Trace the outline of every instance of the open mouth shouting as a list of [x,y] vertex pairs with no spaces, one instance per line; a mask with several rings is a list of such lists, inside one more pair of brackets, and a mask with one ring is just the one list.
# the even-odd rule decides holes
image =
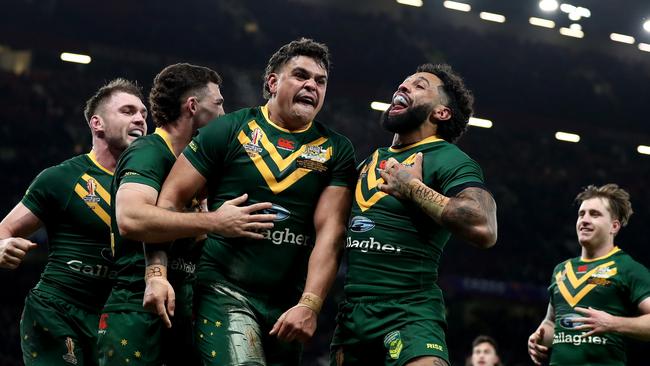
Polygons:
[[394,94],[392,102],[388,112],[390,116],[392,116],[403,112],[408,108],[410,104],[410,100],[407,95],[399,92]]

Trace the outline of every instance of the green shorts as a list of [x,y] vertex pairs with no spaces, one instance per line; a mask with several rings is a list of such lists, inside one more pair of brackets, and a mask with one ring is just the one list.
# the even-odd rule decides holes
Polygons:
[[195,351],[191,318],[172,317],[172,328],[166,328],[158,315],[152,313],[133,311],[110,311],[102,314],[99,323],[99,330],[95,329],[98,335],[99,364],[103,366],[116,365],[186,365],[191,366],[200,364]]
[[203,287],[195,291],[197,316],[195,331],[199,353],[204,365],[234,366],[238,365],[255,366],[296,366],[300,364],[302,348],[301,344],[297,342],[286,343],[280,341],[274,336],[268,335],[272,327],[281,314],[289,308],[273,307],[265,303],[243,295],[234,289],[219,284],[215,284],[210,287]]
[[97,364],[96,330],[99,319],[99,313],[86,311],[70,304],[66,301],[48,293],[33,288],[26,298],[24,310],[20,323],[21,346],[25,365],[68,365],[85,366]]
[[337,317],[337,324],[331,345],[330,364],[334,366],[372,365],[401,366],[416,358],[424,356],[433,356],[443,359],[450,365],[445,338],[446,323],[444,302],[441,291],[437,290],[390,298],[368,297],[345,301],[340,305]]

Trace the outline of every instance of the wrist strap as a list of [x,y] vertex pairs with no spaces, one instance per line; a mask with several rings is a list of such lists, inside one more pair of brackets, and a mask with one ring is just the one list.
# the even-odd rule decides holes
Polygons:
[[322,307],[323,301],[320,297],[312,293],[306,292],[302,294],[297,306],[300,306],[309,308],[317,314],[319,314]]

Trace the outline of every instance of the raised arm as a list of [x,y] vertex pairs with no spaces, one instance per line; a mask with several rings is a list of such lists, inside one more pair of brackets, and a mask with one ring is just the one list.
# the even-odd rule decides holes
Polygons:
[[277,334],[279,339],[289,342],[296,339],[302,342],[309,340],[314,333],[317,325],[317,318],[324,300],[336,277],[341,256],[348,217],[350,211],[352,194],[350,188],[346,187],[330,186],[324,190],[319,199],[314,216],[314,221],[316,233],[316,242],[309,259],[307,277],[304,291],[297,305],[285,312],[274,325],[271,334]]
[[379,189],[398,198],[412,201],[425,213],[452,233],[478,247],[489,248],[496,243],[497,235],[496,204],[491,194],[482,188],[470,187],[464,189],[453,197],[447,197],[431,188],[422,182],[422,154],[418,153],[413,166],[409,167],[401,164],[391,157],[387,162],[386,167],[380,174],[384,182],[378,186]]
[[0,268],[13,269],[17,268],[22,262],[27,252],[38,245],[26,239],[43,225],[41,220],[26,207],[22,203],[18,203],[14,208],[0,223]]

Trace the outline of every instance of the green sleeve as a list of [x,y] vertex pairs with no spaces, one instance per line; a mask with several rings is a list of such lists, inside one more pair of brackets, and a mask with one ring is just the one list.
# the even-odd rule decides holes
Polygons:
[[563,263],[556,265],[551,274],[551,278],[549,287],[547,288],[549,295],[549,303],[555,308],[556,306],[554,302],[554,295],[553,297],[555,287],[557,286],[556,284],[555,275]]
[[350,140],[343,136],[337,135],[337,144],[333,147],[336,149],[333,153],[336,155],[334,157],[335,161],[332,170],[329,185],[334,186],[341,186],[353,188],[355,187],[357,175],[355,166],[356,162],[354,149]]
[[174,162],[161,155],[162,151],[154,145],[147,144],[131,149],[127,149],[121,158],[119,170],[118,186],[124,183],[137,183],[146,185],[151,187],[160,192],[163,182]]
[[481,186],[484,182],[483,172],[477,163],[459,150],[457,153],[450,156],[443,168],[440,177],[442,193],[446,195],[452,188],[463,184],[472,183],[479,183]]
[[650,297],[650,271],[643,265],[633,260],[632,259],[630,267],[627,270],[627,278],[630,294],[630,300],[632,303],[637,305],[645,299]]
[[235,122],[239,112],[236,112],[220,117],[216,120],[211,122],[206,126],[198,130],[198,134],[192,140],[184,150],[183,154],[198,172],[207,179],[215,172],[219,171],[223,165],[228,151],[228,147],[232,141],[237,136],[232,136],[232,127]]
[[36,216],[42,221],[48,221],[49,218],[54,217],[63,210],[65,203],[60,201],[68,198],[64,188],[70,188],[56,167],[51,167],[41,172],[32,182],[26,192],[21,202],[24,205]]

